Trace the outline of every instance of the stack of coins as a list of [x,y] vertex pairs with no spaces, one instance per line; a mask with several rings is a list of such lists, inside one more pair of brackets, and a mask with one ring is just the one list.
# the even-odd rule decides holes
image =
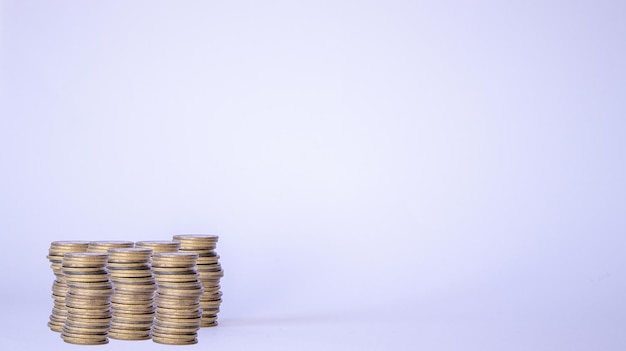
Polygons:
[[50,244],[48,259],[51,261],[51,267],[56,278],[53,283],[52,290],[52,297],[54,300],[54,305],[48,325],[50,329],[56,332],[61,332],[67,316],[67,310],[65,304],[65,300],[68,289],[65,278],[62,271],[62,262],[64,254],[70,252],[86,252],[89,242],[85,241],[55,241]]
[[134,247],[134,241],[94,241],[90,242],[88,247],[87,252],[93,252],[108,253],[108,250],[112,248],[130,248]]
[[200,297],[203,291],[202,285],[195,267],[199,255],[192,253],[160,253],[152,255],[152,267],[157,283],[157,292],[155,296],[156,310],[154,322],[152,329],[152,340],[157,343],[179,345],[197,344],[197,332],[200,327],[202,312],[200,305]]
[[114,248],[109,250],[108,268],[114,290],[111,300],[113,315],[109,332],[109,338],[124,340],[145,340],[150,339],[150,333],[154,315],[154,295],[156,286],[149,262],[153,250],[147,248]]
[[107,253],[65,253],[62,264],[62,270],[69,288],[66,298],[66,306],[68,313],[61,336],[65,342],[76,344],[92,345],[109,343],[107,335],[110,326],[112,310],[110,300],[113,290],[106,267]]
[[219,237],[215,235],[189,234],[182,234],[173,236],[173,240],[182,243],[178,252],[193,252],[199,255],[196,267],[203,285],[204,291],[200,301],[203,312],[202,318],[201,327],[212,327],[218,325],[217,318],[220,309],[222,292],[220,290],[220,280],[223,276],[223,271],[219,262],[219,256],[215,251],[216,245]]
[[153,254],[165,252],[178,252],[181,243],[174,241],[140,241],[135,243],[135,247],[139,247],[148,248],[152,249]]

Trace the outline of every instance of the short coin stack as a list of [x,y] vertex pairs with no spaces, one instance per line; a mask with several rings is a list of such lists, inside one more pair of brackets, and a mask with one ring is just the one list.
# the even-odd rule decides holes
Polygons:
[[156,286],[149,261],[153,251],[148,248],[109,248],[108,268],[114,288],[114,292],[111,299],[113,310],[113,316],[109,333],[109,338],[124,340],[143,340],[150,339],[150,333],[154,315],[154,295]]
[[139,247],[148,248],[152,249],[153,254],[161,253],[166,252],[178,252],[181,243],[174,241],[139,241],[135,243],[135,247]]
[[76,344],[92,345],[109,343],[107,335],[110,327],[112,310],[110,300],[113,290],[106,267],[107,259],[107,253],[65,253],[62,263],[62,270],[69,288],[65,301],[68,314],[63,327],[61,336],[65,342]]
[[112,248],[130,248],[134,247],[134,241],[91,241],[87,249],[87,252],[93,252],[108,253],[108,250]]
[[62,262],[64,254],[70,252],[86,252],[89,242],[85,241],[55,241],[50,244],[48,259],[51,261],[51,267],[56,278],[53,283],[52,289],[54,302],[54,306],[50,318],[48,325],[50,329],[57,332],[61,332],[67,316],[67,309],[65,303],[66,295],[68,291],[68,287],[66,283],[65,277],[62,271]]
[[203,285],[204,292],[200,300],[202,311],[203,309],[201,327],[212,327],[218,325],[217,318],[222,300],[221,298],[222,294],[220,290],[220,280],[223,276],[223,271],[219,262],[219,256],[215,251],[216,245],[219,237],[215,235],[191,234],[182,234],[173,236],[173,240],[182,243],[178,252],[193,252],[198,254],[197,266],[196,267]]
[[196,268],[198,255],[194,253],[178,253],[161,253],[152,255],[152,267],[157,283],[157,292],[155,297],[156,307],[155,319],[152,329],[152,340],[157,343],[179,345],[197,344],[197,332],[200,327],[202,312],[200,305],[200,300],[203,290]]

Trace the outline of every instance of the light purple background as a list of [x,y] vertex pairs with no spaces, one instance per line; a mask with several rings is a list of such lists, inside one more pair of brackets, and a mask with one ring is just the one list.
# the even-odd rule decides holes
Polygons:
[[[216,350],[268,349],[275,350],[626,350],[626,64],[626,1],[1,1],[0,187],[1,285],[0,347],[75,349],[47,329],[53,276],[45,257],[50,241],[66,239],[167,239],[175,233],[204,232],[221,234],[218,250],[226,272],[220,328],[201,329],[197,348]],[[149,342],[113,342],[99,349],[172,349]]]

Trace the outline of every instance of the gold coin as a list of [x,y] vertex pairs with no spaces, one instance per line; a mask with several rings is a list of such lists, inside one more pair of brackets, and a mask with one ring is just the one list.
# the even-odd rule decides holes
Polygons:
[[124,270],[122,271],[111,271],[111,277],[114,278],[152,278],[152,272],[149,270]]
[[56,332],[62,332],[62,329],[64,324],[62,323],[58,324],[51,321],[47,324],[50,330]]
[[[201,306],[197,299],[192,297],[192,299],[186,301],[181,299],[177,300],[155,300],[156,307],[159,308],[175,309],[178,308],[186,309],[191,308],[196,308],[196,306]],[[182,298],[181,295],[177,297]]]
[[213,300],[218,299],[222,296],[222,292],[218,289],[212,287],[210,288],[205,288],[205,292],[202,296],[201,299],[204,300]]
[[203,287],[202,283],[198,280],[192,280],[194,281],[184,282],[174,282],[160,281],[159,284],[159,288],[183,289],[196,289],[203,288]]
[[165,330],[153,327],[152,330],[152,334],[153,336],[164,337],[175,339],[188,339],[192,337],[196,337],[197,335],[197,330],[193,331],[189,331],[184,333],[177,332],[176,330]]
[[67,280],[66,283],[69,289],[77,285],[82,286],[100,286],[98,285],[104,286],[111,283],[108,276],[98,275],[92,275],[94,276],[88,275],[66,275]]
[[130,332],[143,332],[150,331],[151,327],[152,326],[146,323],[141,324],[127,323],[120,323],[112,322],[110,328],[114,330],[124,330]]
[[178,289],[177,284],[192,284],[197,283],[199,288],[204,287],[201,285],[201,281],[196,278],[190,277],[192,278],[188,278],[181,276],[169,276],[166,278],[161,277],[156,279],[157,287],[167,288],[172,289]]
[[106,266],[110,269],[112,268],[116,269],[120,269],[136,267],[139,268],[149,269],[151,268],[150,261],[146,260],[140,260],[142,261],[130,262],[113,262],[109,261]]
[[111,330],[108,335],[110,339],[123,340],[147,340],[151,339],[151,335],[150,332],[134,333],[126,333],[122,330]]
[[60,256],[62,257],[64,253],[69,252],[86,252],[89,242],[85,241],[53,241],[50,246],[49,251],[49,256]]
[[222,271],[222,269],[221,264],[216,262],[217,263],[197,264],[196,269],[199,272],[213,272]]
[[111,317],[100,317],[92,318],[88,316],[84,316],[68,314],[67,319],[66,317],[65,323],[73,323],[77,325],[88,327],[91,326],[108,326],[111,321]]
[[173,240],[176,241],[202,242],[216,242],[220,239],[218,235],[204,234],[178,234],[173,236]]
[[[68,330],[68,328],[64,326],[62,333],[64,335],[72,337],[87,337],[91,338],[106,337],[107,332],[107,328],[103,328],[99,329],[93,328],[86,329],[80,328],[76,328],[72,330]],[[96,330],[93,332],[87,332],[87,330],[91,330],[90,329]]]
[[189,328],[195,328],[197,329],[201,320],[200,318],[178,319],[160,317],[154,319],[153,326],[158,326],[163,329]]
[[67,310],[64,305],[64,308],[62,309],[55,307],[54,306],[51,313],[55,315],[61,316],[63,315],[67,315]]
[[132,247],[128,248],[124,247],[111,247],[108,251],[110,257],[142,257],[148,259],[152,254],[152,249],[143,247]]
[[130,241],[95,241],[88,244],[87,252],[100,252],[104,253],[108,252],[108,249],[113,248],[130,248],[134,247],[134,242]]
[[116,320],[121,321],[143,321],[148,319],[153,318],[154,312],[148,311],[133,311],[119,310],[115,310],[113,316]]
[[172,305],[180,305],[182,306],[200,304],[200,296],[196,295],[166,295],[162,292],[158,292],[155,296],[154,300],[157,305],[163,305],[167,304]]
[[76,289],[111,289],[113,286],[108,276],[91,277],[93,279],[83,279],[87,277],[82,277],[78,278],[72,277],[72,280],[68,280],[67,284],[70,291],[74,291]]
[[195,307],[200,305],[198,304],[185,304],[165,303],[159,303],[156,305],[157,311],[159,308],[166,309],[178,309],[197,308]]
[[206,258],[212,258],[217,256],[217,253],[214,248],[192,247],[186,248],[182,246],[181,247],[178,252],[185,253],[194,253],[198,254],[199,258],[201,257]]
[[111,298],[112,303],[114,301],[120,303],[140,303],[138,304],[144,303],[148,301],[153,301],[154,296],[154,292],[134,293],[130,293],[123,291],[115,290]]
[[167,288],[159,287],[158,290],[160,294],[173,297],[187,297],[187,296],[195,298],[201,296],[203,291],[202,288],[192,289],[187,289]]
[[89,327],[78,327],[70,325],[66,323],[62,331],[67,335],[106,335],[108,327],[97,327],[93,326]]
[[124,313],[151,313],[155,311],[156,307],[157,306],[151,305],[128,305],[112,304],[112,307],[114,311],[114,317],[116,315],[115,314]]
[[151,269],[127,269],[119,270],[109,269],[111,279],[128,278],[152,278],[153,276]]
[[155,289],[157,280],[152,277],[117,277],[111,280],[114,282],[114,287],[118,290],[125,288],[125,290],[140,289],[144,290],[148,288]]
[[120,319],[114,316],[114,317],[111,323],[111,327],[120,328],[125,328],[129,330],[149,330],[153,322],[153,318],[149,319],[140,320]]
[[99,345],[106,344],[108,343],[108,339],[106,337],[102,338],[101,337],[97,338],[88,338],[74,337],[61,334],[62,339],[67,343],[82,345]]
[[199,276],[202,278],[206,278],[209,280],[214,279],[218,279],[223,277],[224,273],[223,269],[218,271],[198,271]]
[[221,305],[221,300],[220,302],[212,303],[201,303],[201,307],[204,309],[202,310],[206,309],[207,311],[211,309],[215,309],[220,307]]
[[219,264],[219,257],[217,256],[215,257],[199,257],[196,263],[198,267],[198,269],[202,269],[205,266],[210,265],[214,265]]
[[195,334],[197,337],[197,333],[200,327],[200,323],[196,324],[198,325],[192,326],[184,326],[175,328],[167,327],[162,327],[156,324],[152,327],[152,334],[161,335],[181,335],[192,336]]
[[155,314],[157,316],[166,316],[174,318],[196,318],[201,316],[202,312],[201,306],[197,303],[196,305],[175,307],[169,308],[161,306],[157,306]]
[[94,275],[101,276],[107,276],[108,272],[106,268],[103,266],[101,267],[63,267],[61,272],[67,280],[67,276],[79,276],[86,275],[90,276]]
[[[112,256],[114,257],[109,256],[109,260],[108,262],[109,266],[111,266],[117,264],[138,264],[143,263],[150,262],[150,256],[146,257],[142,256],[121,256],[117,255],[119,256]],[[129,249],[123,249],[126,250],[131,250]],[[151,249],[147,249],[145,250],[149,250]]]
[[115,284],[115,292],[118,293],[145,293],[143,294],[154,293],[156,290],[156,284],[133,284],[121,283],[119,282]]
[[215,310],[219,311],[219,309],[221,305],[221,299],[219,302],[213,301],[204,301],[200,302],[200,304],[203,310],[208,313],[210,311]]
[[95,253],[82,252],[78,253],[65,253],[63,259],[62,264],[62,268],[67,267],[103,267],[106,265],[106,261],[107,257],[106,253]]
[[196,275],[179,275],[157,276],[155,275],[157,286],[161,286],[172,285],[178,283],[182,284],[186,283],[201,282]]
[[111,306],[109,302],[105,303],[99,302],[101,301],[95,302],[70,300],[69,300],[67,301],[66,302],[66,312],[68,307],[74,308],[77,309],[89,309],[93,307],[93,309],[97,309],[98,308],[103,309],[106,307]]
[[169,252],[177,252],[179,247],[180,247],[180,243],[175,241],[140,241],[135,243],[135,247],[144,247],[153,249],[153,253]]
[[108,257],[107,253],[82,252],[68,252],[63,254],[63,259],[69,261],[76,261],[80,262],[87,261],[91,261],[106,262],[107,257]]
[[217,315],[215,314],[205,314],[203,313],[202,317],[202,321],[207,323],[209,322],[216,321],[217,319]]
[[222,292],[216,289],[212,290],[207,290],[205,287],[205,293],[201,296],[201,300],[213,300],[218,299],[222,296]]
[[188,345],[197,344],[198,342],[196,336],[192,339],[187,339],[171,338],[167,336],[162,336],[152,334],[152,341],[160,344],[173,345]]
[[123,278],[112,278],[111,280],[113,283],[114,287],[116,287],[121,284],[125,284],[129,286],[134,285],[152,285],[156,286],[156,281],[154,278],[150,277],[125,277]]
[[143,293],[147,294],[156,291],[156,284],[154,280],[150,280],[134,282],[129,282],[126,280],[116,280],[114,284],[115,291],[119,293]]
[[112,327],[109,331],[108,336],[113,339],[132,340],[143,340],[142,336],[143,337],[149,337],[151,333],[151,328],[140,330],[129,330],[122,328],[116,328]]
[[154,313],[140,314],[125,314],[121,315],[118,313],[113,315],[113,319],[111,323],[122,324],[136,324],[139,326],[147,325],[149,327],[153,323],[154,317]]
[[65,325],[69,327],[76,328],[84,328],[88,329],[93,328],[100,329],[104,328],[104,329],[108,328],[111,322],[111,319],[89,319],[85,321],[81,319],[73,318],[67,318],[65,321]]
[[168,265],[172,266],[183,265],[195,265],[198,257],[196,253],[167,252],[162,253],[158,253],[152,255],[152,266],[163,266]]
[[68,318],[71,316],[76,319],[82,318],[89,319],[104,319],[112,317],[112,310],[109,306],[105,307],[88,308],[67,306]]
[[221,282],[220,279],[221,278],[215,279],[204,279],[200,278],[201,282],[202,282],[204,287],[212,288],[213,287],[219,287]]

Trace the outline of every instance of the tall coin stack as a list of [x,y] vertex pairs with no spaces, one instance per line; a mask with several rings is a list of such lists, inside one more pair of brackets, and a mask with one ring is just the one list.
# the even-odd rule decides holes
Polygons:
[[114,290],[111,300],[111,304],[113,308],[113,315],[109,332],[109,338],[124,340],[145,340],[150,339],[150,333],[154,315],[154,295],[156,286],[149,261],[153,251],[148,248],[109,248],[108,268]]
[[130,248],[134,247],[134,241],[91,241],[87,249],[87,252],[93,252],[108,253],[108,250],[112,248]]
[[222,292],[220,290],[220,280],[223,276],[223,271],[219,262],[219,256],[215,250],[218,239],[218,235],[186,234],[182,234],[173,236],[173,240],[182,243],[178,252],[193,252],[198,254],[197,266],[196,267],[203,285],[204,292],[200,300],[201,307],[203,311],[201,325],[201,327],[212,327],[218,324],[217,319],[220,309]]
[[56,278],[53,283],[52,290],[52,297],[54,300],[54,304],[48,325],[50,329],[56,332],[61,332],[67,316],[67,309],[65,304],[65,300],[68,289],[64,275],[62,271],[62,262],[64,254],[70,252],[86,252],[89,242],[85,241],[55,241],[50,244],[48,259],[51,263],[51,267]]
[[157,343],[177,345],[197,344],[197,332],[200,327],[202,312],[200,305],[200,300],[203,290],[196,268],[198,255],[194,253],[179,253],[161,253],[152,255],[152,269],[157,282],[157,292],[155,296],[156,310],[152,331],[152,340]]
[[63,327],[61,337],[66,342],[74,344],[92,345],[109,343],[107,335],[110,327],[112,310],[110,300],[113,290],[106,267],[107,261],[107,253],[65,253],[62,263],[62,270],[69,288],[65,301],[68,314]]

